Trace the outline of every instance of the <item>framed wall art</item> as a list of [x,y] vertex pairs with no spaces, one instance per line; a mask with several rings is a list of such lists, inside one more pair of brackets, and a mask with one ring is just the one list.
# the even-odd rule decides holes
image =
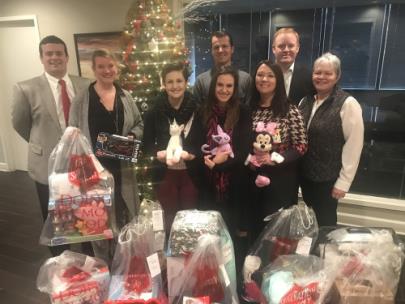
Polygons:
[[[87,78],[94,79],[93,72],[91,66],[91,59],[93,52],[97,49],[106,49],[115,54],[120,54],[122,51],[121,44],[122,32],[103,32],[99,33],[86,33],[74,34],[75,47],[77,59],[78,69],[79,75]],[[117,58],[121,58],[118,55]]]

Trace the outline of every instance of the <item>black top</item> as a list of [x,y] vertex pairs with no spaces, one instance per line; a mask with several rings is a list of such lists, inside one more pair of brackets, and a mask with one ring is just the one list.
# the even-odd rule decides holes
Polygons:
[[[195,113],[197,107],[193,95],[186,91],[184,99],[179,109],[174,109],[169,103],[167,93],[163,92],[157,96],[153,103],[154,106],[145,114],[144,122],[143,153],[148,156],[156,157],[157,152],[165,150],[170,139],[169,126],[175,118],[177,123],[186,125]],[[201,147],[204,143],[204,139],[201,130],[201,126],[199,120],[194,116],[189,132],[186,138],[183,137],[183,149],[188,152],[196,156],[195,160],[185,162],[190,175],[195,183],[199,182],[196,179],[197,175],[191,172],[195,169],[197,163],[202,161],[202,156]],[[165,171],[167,167],[155,158],[154,165],[153,176],[154,182],[158,182],[162,180]]]
[[[234,158],[228,158],[224,163],[215,165],[212,172],[223,172],[229,175],[229,185],[223,198],[219,199],[217,195],[217,191],[215,186],[210,178],[210,169],[204,165],[204,160],[201,161],[202,170],[201,175],[205,177],[202,181],[200,193],[201,209],[207,209],[220,210],[229,229],[232,235],[236,228],[242,230],[246,230],[248,218],[246,210],[250,207],[250,200],[247,189],[247,179],[248,169],[244,164],[249,153],[252,140],[252,135],[251,128],[252,124],[251,111],[247,106],[241,104],[239,118],[232,131],[232,139],[231,139]],[[200,123],[202,132],[205,140],[209,128]],[[202,112],[196,117],[201,123],[202,119]],[[224,130],[224,121],[220,119],[219,124]]]
[[[113,110],[109,111],[104,107],[100,100],[99,96],[95,90],[94,85],[96,83],[92,83],[89,88],[89,105],[88,114],[89,130],[92,146],[94,151],[98,134],[101,132],[108,132],[106,133],[121,135],[124,122],[124,114],[122,101],[119,97],[120,90],[116,85],[116,93]],[[115,179],[120,179],[120,164],[119,160],[98,157],[98,159],[104,168],[114,175]],[[120,181],[115,180],[118,185]]]

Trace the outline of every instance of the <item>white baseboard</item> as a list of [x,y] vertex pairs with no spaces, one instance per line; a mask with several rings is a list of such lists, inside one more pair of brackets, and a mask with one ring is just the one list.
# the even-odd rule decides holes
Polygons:
[[338,223],[344,225],[360,226],[379,227],[388,227],[394,229],[397,234],[405,235],[405,200],[391,199],[386,198],[360,195],[348,194],[346,198],[340,201],[338,207]]
[[1,163],[0,161],[0,171],[10,171],[8,166],[7,163]]

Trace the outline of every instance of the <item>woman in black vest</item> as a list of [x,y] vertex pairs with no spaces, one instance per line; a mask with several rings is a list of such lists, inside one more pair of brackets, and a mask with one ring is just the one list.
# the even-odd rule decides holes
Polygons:
[[299,107],[304,117],[308,134],[308,150],[303,159],[301,169],[301,187],[304,201],[315,210],[319,226],[335,226],[337,222],[337,203],[339,199],[343,198],[349,189],[356,173],[363,145],[363,136],[364,130],[361,107],[354,97],[340,89],[337,85],[341,75],[340,61],[338,57],[330,53],[325,53],[314,62],[312,78],[317,92],[315,96],[307,96],[301,102]]
[[[252,240],[256,239],[265,226],[264,217],[277,211],[281,208],[287,208],[297,202],[298,188],[298,170],[297,161],[307,150],[307,140],[306,131],[301,113],[295,105],[291,104],[287,97],[282,70],[278,64],[274,64],[267,60],[263,60],[258,65],[254,77],[255,85],[253,91],[251,104],[252,108],[252,129],[256,136],[256,143],[261,135],[268,135],[267,131],[260,128],[261,123],[265,125],[274,124],[278,127],[276,133],[269,136],[271,147],[271,152],[278,152],[284,159],[279,163],[271,159],[269,152],[262,155],[256,151],[255,156],[260,167],[250,165],[251,169],[250,184],[252,188],[252,207],[251,232]],[[257,185],[259,172],[269,179],[270,185]]]

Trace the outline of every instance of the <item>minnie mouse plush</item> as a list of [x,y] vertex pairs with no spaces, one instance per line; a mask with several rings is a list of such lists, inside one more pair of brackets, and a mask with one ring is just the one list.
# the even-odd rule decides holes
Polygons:
[[245,164],[251,164],[258,169],[258,175],[255,181],[256,187],[264,187],[270,184],[270,178],[266,176],[265,170],[260,170],[263,164],[262,160],[266,154],[270,154],[270,160],[276,163],[280,163],[284,161],[284,157],[279,154],[280,153],[274,152],[270,153],[272,149],[272,143],[274,142],[274,138],[278,136],[276,123],[269,123],[266,125],[262,122],[258,122],[255,130],[257,134],[255,142],[253,144],[253,148],[254,154],[249,154],[246,160]]

